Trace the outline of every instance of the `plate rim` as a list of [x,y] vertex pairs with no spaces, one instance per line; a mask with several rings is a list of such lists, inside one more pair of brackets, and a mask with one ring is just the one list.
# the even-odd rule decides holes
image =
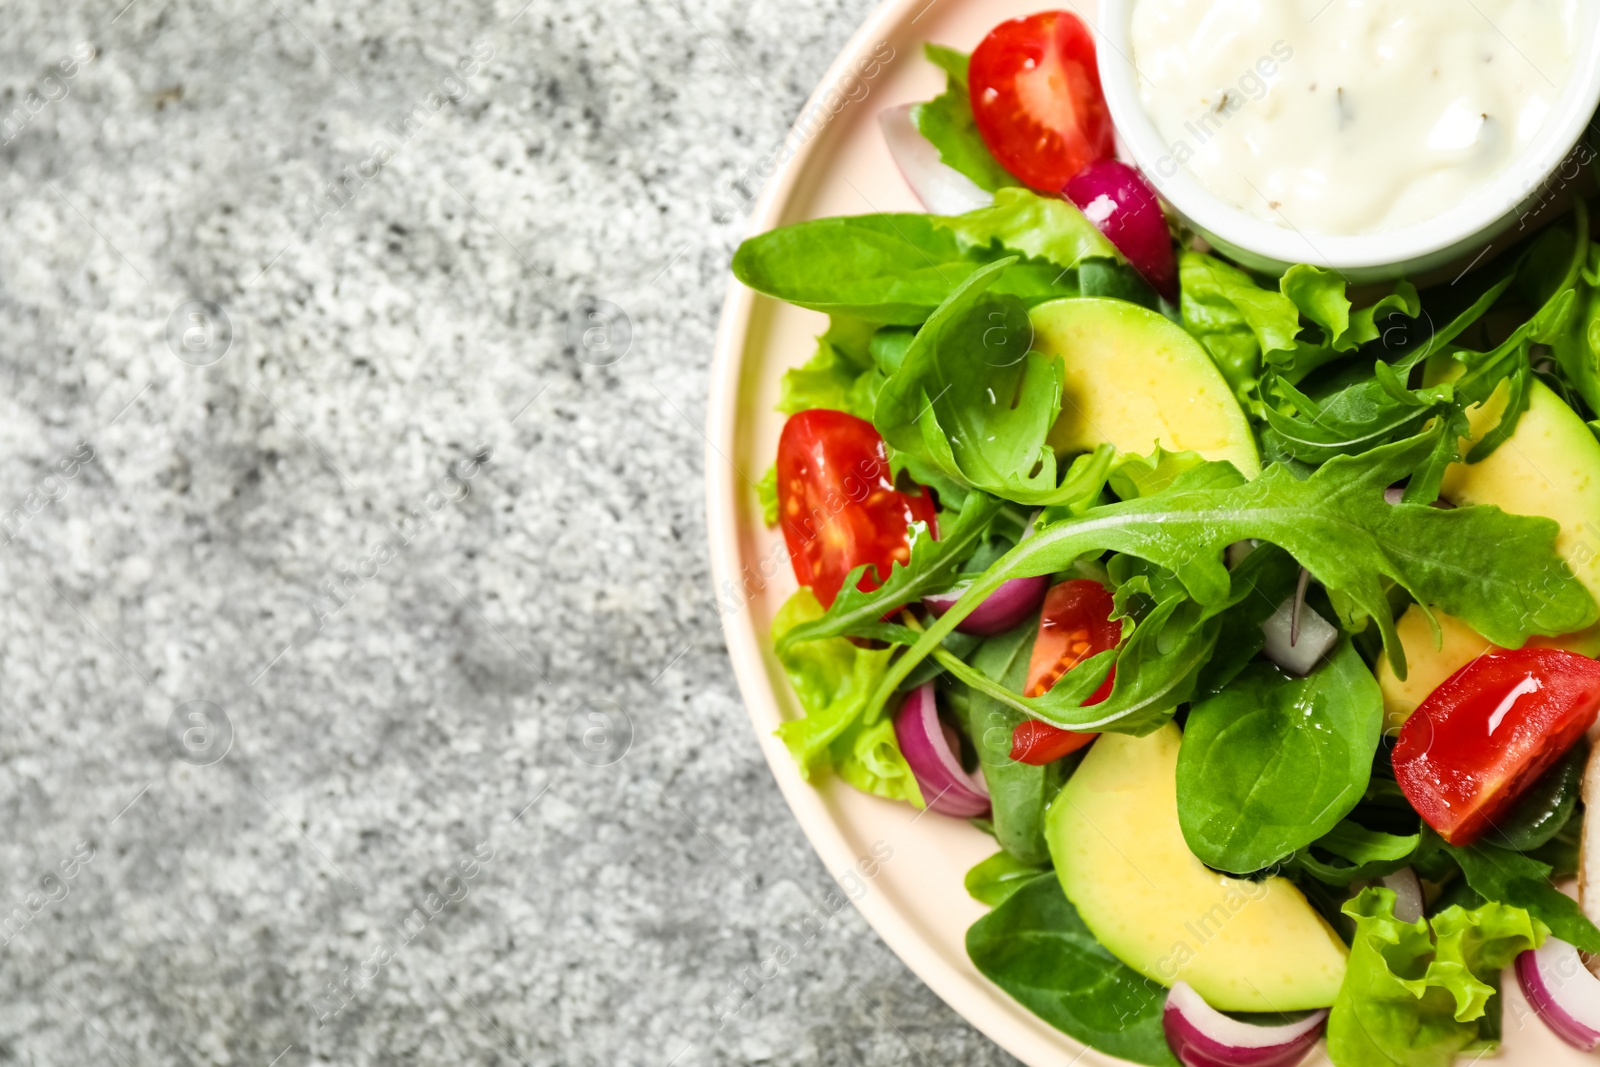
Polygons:
[[[1071,1035],[1051,1027],[975,971],[965,975],[931,947],[890,900],[870,892],[851,903],[895,956],[961,1018],[1011,1055],[1031,1067],[1061,1062],[1066,1050],[1071,1062],[1085,1061],[1111,1067],[1132,1063],[1088,1046]],[[747,340],[758,295],[730,275],[714,341],[704,435],[706,514],[713,603],[721,605],[716,595],[737,577],[733,566],[739,561],[738,493],[735,463],[739,390]],[[742,701],[766,762],[798,826],[833,878],[860,859],[814,785],[801,778],[786,748],[765,727],[780,716],[761,638],[753,625],[739,623],[746,611],[723,612],[719,606],[719,621]],[[940,0],[882,0],[843,44],[780,142],[787,145],[799,131],[799,124],[852,69],[852,63],[915,11],[913,22]],[[745,230],[747,236],[766,232],[776,226],[806,167],[827,137],[808,137],[770,177],[753,204]],[[1048,1028],[1049,1038],[1017,1024],[1016,1012]],[[994,997],[1004,998],[1006,1011],[984,1004]]]

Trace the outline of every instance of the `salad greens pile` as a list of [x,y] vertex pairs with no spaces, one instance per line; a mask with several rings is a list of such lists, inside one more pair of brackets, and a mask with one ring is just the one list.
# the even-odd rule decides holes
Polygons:
[[[965,876],[970,894],[993,909],[968,931],[967,950],[978,969],[1043,1019],[1098,1049],[1142,1064],[1175,1065],[1161,1022],[1166,987],[1097,941],[1057,879],[1044,816],[1085,750],[1039,766],[1012,757],[1014,732],[1029,720],[1072,731],[1145,736],[1176,721],[1183,729],[1175,787],[1183,841],[1205,867],[1247,880],[1288,879],[1348,947],[1347,971],[1327,1024],[1328,1050],[1338,1067],[1432,1067],[1499,1040],[1499,970],[1550,935],[1600,953],[1600,932],[1551,881],[1575,871],[1582,744],[1545,776],[1488,838],[1452,847],[1419,818],[1395,781],[1379,667],[1404,680],[1411,665],[1395,622],[1408,608],[1448,614],[1504,649],[1585,629],[1600,611],[1557,547],[1558,521],[1487,506],[1435,506],[1449,470],[1485,461],[1512,438],[1539,382],[1600,433],[1600,256],[1581,200],[1569,217],[1452,285],[1357,293],[1335,272],[1302,264],[1271,280],[1230,263],[1179,232],[1179,301],[1164,301],[1077,207],[1019,186],[983,147],[968,100],[965,55],[930,46],[950,88],[911,115],[945,163],[995,195],[993,205],[959,216],[901,213],[806,221],[747,239],[732,262],[736,277],[759,292],[830,316],[812,359],[783,376],[780,412],[845,411],[877,430],[894,484],[935,500],[939,521],[911,525],[904,553],[886,573],[857,565],[827,608],[803,586],[773,621],[774,648],[805,712],[778,732],[806,776],[833,773],[860,790],[919,806],[932,803],[896,738],[895,713],[912,688],[935,683],[964,766],[986,783],[991,812],[975,822],[1000,848]],[[1201,345],[1247,419],[1260,473],[1190,451],[1057,451],[1053,435],[1070,411],[1063,361],[1040,347],[1033,311],[1049,301],[1118,300],[1163,316]],[[1121,641],[1074,664],[1044,693],[1025,692],[1040,616],[986,637],[959,631],[963,620],[1010,581],[1038,577],[1099,582],[1113,597]],[[1264,624],[1287,603],[1333,622],[1340,636],[1303,677],[1263,659]],[[1395,893],[1373,884],[1408,867],[1427,885],[1427,913],[1412,923],[1395,917]],[[1497,422],[1469,437],[1469,414],[1499,394]],[[778,523],[781,488],[774,470],[761,488],[768,525]],[[923,598],[961,593],[942,615],[922,610]]]

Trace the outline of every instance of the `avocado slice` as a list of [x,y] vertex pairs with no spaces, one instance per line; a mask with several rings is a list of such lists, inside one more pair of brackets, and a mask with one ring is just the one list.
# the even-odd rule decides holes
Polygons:
[[[1579,416],[1549,388],[1536,380],[1531,385],[1529,405],[1511,437],[1479,464],[1455,463],[1446,471],[1441,488],[1442,497],[1458,506],[1493,504],[1512,514],[1549,516],[1562,526],[1555,547],[1590,593],[1600,601],[1600,443]],[[1431,627],[1421,609],[1413,604],[1396,625],[1409,668],[1406,681],[1398,681],[1386,659],[1379,662],[1378,677],[1384,695],[1386,726],[1396,728],[1445,679],[1493,646],[1464,623],[1438,612],[1443,644],[1436,648]],[[1463,450],[1498,423],[1509,397],[1509,384],[1503,383],[1484,405],[1467,410],[1471,437],[1463,442]],[[1600,625],[1572,635],[1531,639],[1528,645],[1561,648],[1591,656],[1600,655]]]
[[1176,766],[1182,733],[1171,723],[1143,738],[1106,733],[1095,744],[1049,808],[1045,831],[1061,888],[1100,943],[1131,968],[1165,986],[1185,980],[1213,1007],[1230,1012],[1283,1012],[1331,1006],[1344,978],[1347,950],[1343,942],[1292,883],[1276,876],[1259,881],[1230,877],[1209,869],[1189,851],[1180,829],[1176,797]]
[[1204,349],[1191,335],[1158,313],[1122,300],[1071,298],[1038,304],[1029,313],[1034,332],[1034,350],[1059,357],[1064,365],[1062,411],[1048,439],[1058,455],[1090,451],[1101,443],[1110,443],[1123,455],[1149,455],[1158,445],[1169,451],[1194,451],[1209,460],[1229,460],[1249,479],[1260,473],[1259,455],[1248,421],[1228,385]]

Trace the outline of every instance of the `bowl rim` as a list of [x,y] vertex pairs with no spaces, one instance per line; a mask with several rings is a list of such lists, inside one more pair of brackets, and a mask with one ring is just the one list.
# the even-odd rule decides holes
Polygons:
[[1136,164],[1160,194],[1178,213],[1214,242],[1250,257],[1285,265],[1304,263],[1336,270],[1368,271],[1411,264],[1435,264],[1455,252],[1465,252],[1487,243],[1535,202],[1588,128],[1600,145],[1600,128],[1593,124],[1600,104],[1600,11],[1590,4],[1578,3],[1579,42],[1569,79],[1543,129],[1528,148],[1501,173],[1455,205],[1431,219],[1386,232],[1361,235],[1325,235],[1264,221],[1218,198],[1181,164],[1162,167],[1172,163],[1172,152],[1140,102],[1131,36],[1131,19],[1136,0],[1099,0],[1099,16],[1094,27],[1102,89],[1119,135]]

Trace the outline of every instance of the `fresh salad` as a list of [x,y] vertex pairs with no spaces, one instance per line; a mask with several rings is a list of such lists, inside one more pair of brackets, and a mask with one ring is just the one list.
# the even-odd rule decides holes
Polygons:
[[965,937],[974,966],[1041,1018],[1100,1051],[1157,1067],[1272,1067],[1297,1061],[1322,1035],[1337,1067],[1428,1067],[1494,1048],[1503,1033],[1502,971],[1510,966],[1542,1021],[1581,1049],[1600,1046],[1600,984],[1583,962],[1600,948],[1600,885],[1580,903],[1555,886],[1583,871],[1584,806],[1599,789],[1585,740],[1600,707],[1600,254],[1581,198],[1557,221],[1450,284],[1354,293],[1337,273],[1304,265],[1265,279],[1214,253],[1169,217],[1139,172],[1116,160],[1090,32],[1071,12],[1051,11],[998,25],[971,55],[928,45],[949,86],[938,98],[881,116],[891,153],[930,212],[825,218],[754,236],[736,252],[734,273],[754,290],[830,316],[812,359],[784,376],[779,410],[788,417],[761,493],[768,523],[781,529],[800,587],[773,622],[774,648],[805,712],[778,731],[803,772],[970,823],[995,838],[996,852],[964,875],[968,892],[991,909]]

